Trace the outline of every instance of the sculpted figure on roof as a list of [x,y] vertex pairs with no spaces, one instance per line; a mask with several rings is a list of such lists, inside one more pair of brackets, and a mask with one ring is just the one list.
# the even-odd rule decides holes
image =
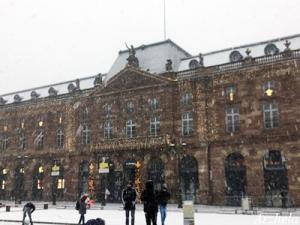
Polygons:
[[139,62],[137,57],[135,56],[136,52],[135,47],[134,49],[133,45],[131,45],[130,49],[126,43],[125,44],[127,48],[129,53],[129,57],[127,59],[128,63],[126,64],[129,65],[137,67],[139,66]]

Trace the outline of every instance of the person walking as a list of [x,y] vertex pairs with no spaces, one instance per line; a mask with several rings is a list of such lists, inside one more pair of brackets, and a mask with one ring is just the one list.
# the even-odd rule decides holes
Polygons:
[[126,188],[123,190],[122,197],[122,201],[123,203],[126,216],[126,225],[129,225],[129,214],[131,214],[131,225],[134,225],[135,217],[135,207],[137,195],[136,190],[133,188],[132,183],[128,183]]
[[33,203],[29,202],[25,204],[23,208],[23,214],[22,225],[26,224],[25,223],[26,214],[28,215],[29,219],[31,225],[33,225],[31,214],[35,211],[35,205]]
[[80,199],[79,201],[79,205],[78,209],[80,216],[80,218],[78,224],[81,224],[81,221],[83,225],[85,224],[85,216],[87,208],[87,204],[86,201],[88,197],[88,195],[87,194],[83,194]]
[[166,216],[167,212],[167,204],[170,198],[170,193],[167,188],[167,185],[165,184],[163,184],[161,189],[158,194],[157,199],[158,197],[158,201],[161,217],[161,224],[164,225],[165,223]]
[[154,188],[153,181],[149,180],[146,183],[146,187],[141,196],[141,201],[143,202],[144,206],[144,210],[145,214],[146,222],[147,225],[151,225],[151,221],[152,223],[152,225],[157,225],[157,218],[158,206],[157,197],[154,191]]

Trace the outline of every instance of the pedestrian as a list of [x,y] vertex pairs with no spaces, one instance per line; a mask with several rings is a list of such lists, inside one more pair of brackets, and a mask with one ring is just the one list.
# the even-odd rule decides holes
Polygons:
[[122,197],[122,201],[123,203],[126,216],[126,225],[129,225],[129,214],[131,214],[131,225],[134,225],[135,215],[135,207],[137,195],[136,191],[133,187],[132,183],[130,181],[127,185],[127,187],[123,190]]
[[87,208],[87,203],[86,201],[88,200],[88,196],[87,194],[83,194],[76,205],[78,205],[78,208],[77,206],[80,216],[80,218],[78,224],[81,224],[81,221],[83,225],[85,224],[85,216]]
[[109,192],[108,188],[105,188],[105,201],[106,203],[110,194],[110,190]]
[[157,195],[158,201],[161,217],[161,224],[164,225],[165,219],[166,219],[167,205],[168,201],[170,198],[170,193],[167,188],[167,185],[165,184],[163,184],[161,189],[158,193],[158,197]]
[[35,205],[31,202],[29,202],[25,204],[23,208],[23,214],[22,225],[26,224],[25,223],[26,214],[28,215],[29,219],[31,225],[33,225],[31,214],[35,211]]
[[103,219],[99,218],[95,219],[92,219],[88,220],[86,224],[84,225],[105,225],[105,221]]
[[144,205],[144,209],[146,221],[146,224],[149,225],[157,225],[157,217],[158,207],[157,196],[154,191],[154,188],[153,181],[149,180],[146,182],[146,186],[145,189],[142,193],[141,197],[141,201],[142,201]]

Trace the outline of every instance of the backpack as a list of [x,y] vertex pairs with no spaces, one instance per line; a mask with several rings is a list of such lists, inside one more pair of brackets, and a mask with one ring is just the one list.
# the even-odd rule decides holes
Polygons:
[[75,209],[78,210],[80,209],[80,205],[79,201],[76,201],[76,204]]

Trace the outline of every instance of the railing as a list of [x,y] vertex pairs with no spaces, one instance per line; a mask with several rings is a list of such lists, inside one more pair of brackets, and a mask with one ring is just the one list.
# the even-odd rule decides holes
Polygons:
[[227,71],[239,69],[244,68],[255,65],[259,65],[272,63],[280,61],[290,60],[293,59],[300,58],[300,49],[296,49],[298,50],[293,50],[279,53],[279,54],[274,55],[257,57],[253,58],[246,58],[243,60],[238,62],[234,62],[217,65],[189,70],[181,71],[177,73],[177,76],[180,80],[180,78],[191,77],[195,75],[200,75],[204,72],[209,74],[214,73],[219,73]]

